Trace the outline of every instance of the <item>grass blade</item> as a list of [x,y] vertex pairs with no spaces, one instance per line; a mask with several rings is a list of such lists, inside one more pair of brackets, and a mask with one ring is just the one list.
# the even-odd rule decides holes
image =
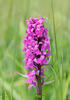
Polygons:
[[5,91],[3,87],[2,90],[2,100],[5,100]]

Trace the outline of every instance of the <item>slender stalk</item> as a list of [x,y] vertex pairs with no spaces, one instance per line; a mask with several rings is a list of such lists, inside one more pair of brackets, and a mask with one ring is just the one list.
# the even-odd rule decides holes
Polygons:
[[[53,28],[54,37],[55,49],[56,54],[55,57],[55,61],[56,63],[55,63],[57,67],[57,68],[54,66],[55,71],[58,73],[59,71],[58,67],[59,67],[57,63],[58,60],[58,54],[57,41],[56,31],[55,26],[55,19],[54,12],[54,8],[53,1],[55,0],[51,0],[51,6],[52,12],[52,16]],[[59,99],[58,96],[58,89],[59,91],[58,86],[58,80],[56,80],[54,84],[55,88],[55,95],[56,95],[55,99],[58,100]],[[52,54],[52,56],[53,56],[53,55]]]
[[5,100],[5,91],[3,87],[2,90],[2,100]]
[[42,100],[42,89],[41,76],[41,66],[38,66],[39,70],[39,76],[37,76],[38,89],[37,92],[38,100]]
[[58,54],[57,46],[56,33],[55,26],[55,22],[54,18],[55,20],[54,15],[54,11],[53,4],[53,0],[51,0],[51,4],[52,12],[52,16],[53,26],[53,30],[54,34],[55,44],[56,53],[56,57],[58,60]]

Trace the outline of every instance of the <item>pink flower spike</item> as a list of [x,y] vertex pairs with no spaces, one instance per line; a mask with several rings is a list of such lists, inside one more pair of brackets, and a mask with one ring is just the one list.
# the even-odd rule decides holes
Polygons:
[[28,20],[26,20],[27,25],[28,27],[26,31],[26,36],[24,38],[24,47],[22,51],[25,52],[25,57],[24,62],[25,60],[25,66],[24,66],[27,71],[26,75],[28,76],[26,80],[26,83],[30,86],[28,87],[29,91],[31,87],[32,87],[36,88],[38,92],[40,92],[39,89],[38,83],[39,81],[40,76],[39,78],[40,75],[41,77],[40,81],[42,85],[44,82],[45,75],[44,74],[45,69],[44,66],[47,65],[48,62],[47,62],[49,59],[50,54],[51,56],[50,47],[50,37],[48,35],[48,27],[45,28],[45,22],[47,25],[46,21],[47,22],[44,18],[45,17],[40,17],[40,19],[36,18],[29,17],[31,18]]

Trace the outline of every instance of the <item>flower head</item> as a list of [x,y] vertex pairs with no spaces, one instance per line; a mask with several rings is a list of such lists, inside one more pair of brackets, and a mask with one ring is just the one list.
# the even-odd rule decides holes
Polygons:
[[38,76],[41,76],[41,82],[43,85],[44,79],[44,70],[43,66],[47,64],[47,60],[49,60],[49,55],[51,54],[50,49],[50,37],[48,37],[48,28],[45,28],[44,23],[46,22],[44,18],[42,17],[39,18],[41,19],[34,18],[30,18],[30,20],[26,20],[26,22],[28,26],[27,30],[26,31],[27,35],[25,36],[24,43],[24,47],[23,51],[25,51],[25,60],[24,58],[25,63],[25,67],[29,72],[27,73],[28,77],[26,80],[26,83],[29,84],[30,84],[28,88],[29,90],[32,86],[36,88],[38,87],[37,84]]

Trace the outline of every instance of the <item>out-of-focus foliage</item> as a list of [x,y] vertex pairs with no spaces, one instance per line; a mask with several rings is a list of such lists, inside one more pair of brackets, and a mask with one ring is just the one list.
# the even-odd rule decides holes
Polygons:
[[[70,0],[0,0],[0,100],[36,100],[37,96],[36,95],[36,89],[33,88],[29,91],[26,84],[25,77],[20,76],[17,72],[25,74],[26,72],[25,68],[24,67],[24,53],[22,53],[23,43],[25,33],[27,26],[25,22],[25,20],[29,18],[30,16],[33,17],[38,17],[40,16],[47,17],[49,30],[49,34],[51,37],[51,47],[52,55],[49,63],[50,63],[54,66],[48,66],[49,71],[45,72],[46,76],[46,78],[45,76],[46,81],[54,80],[54,82],[52,84],[46,85],[43,86],[43,100],[70,100]],[[55,42],[55,38],[56,36],[56,40]],[[56,51],[56,47],[57,45],[57,49]],[[56,56],[56,52],[57,50],[57,54]],[[57,56],[58,54],[58,58]]]

